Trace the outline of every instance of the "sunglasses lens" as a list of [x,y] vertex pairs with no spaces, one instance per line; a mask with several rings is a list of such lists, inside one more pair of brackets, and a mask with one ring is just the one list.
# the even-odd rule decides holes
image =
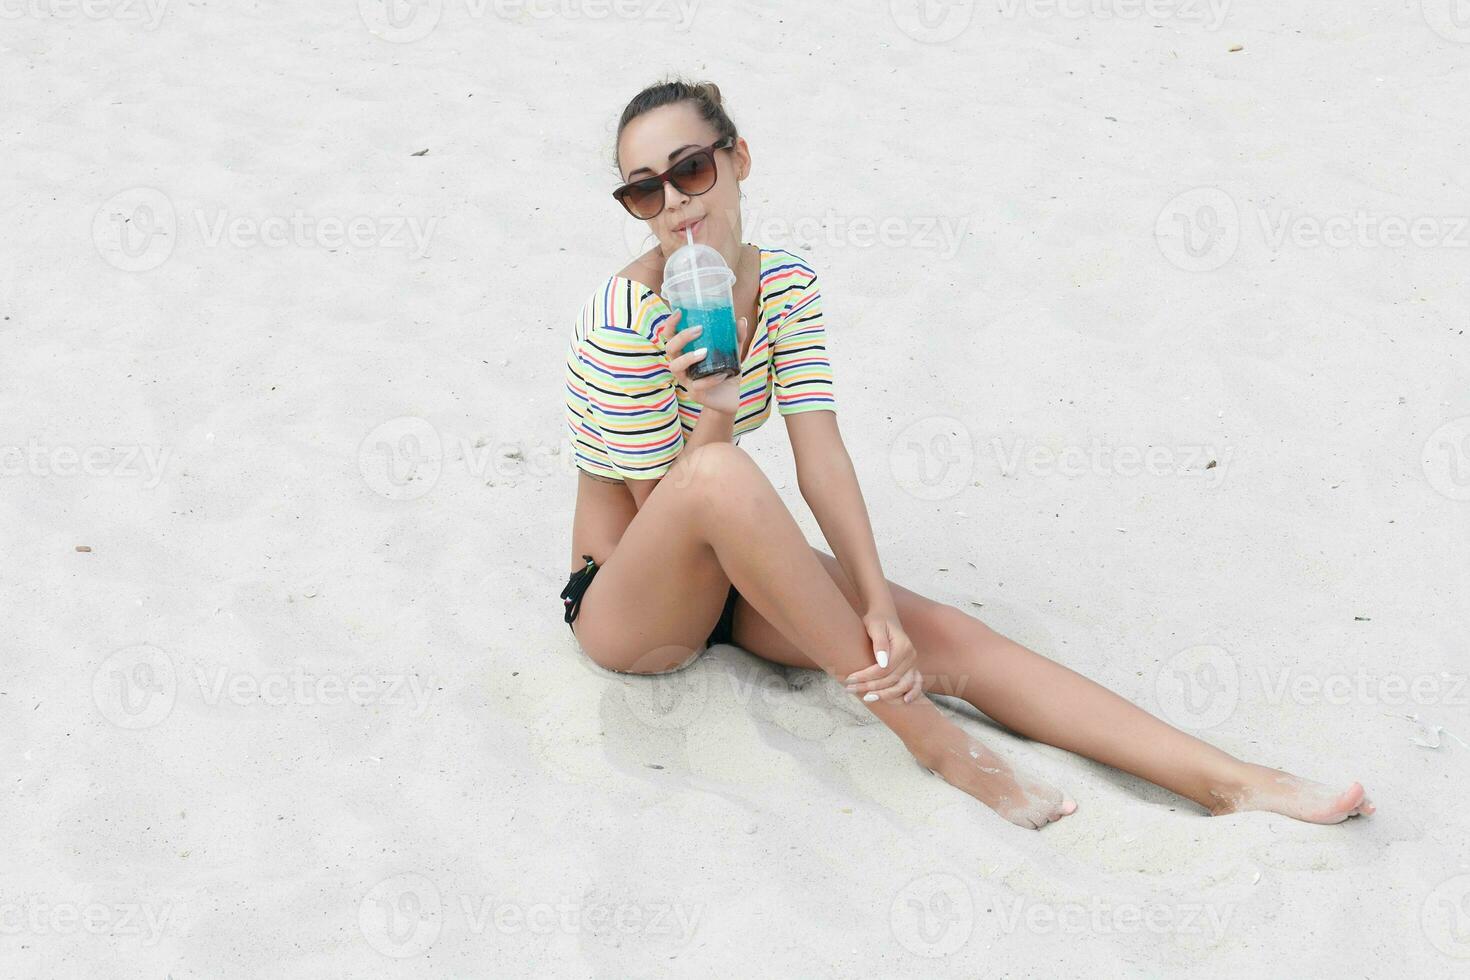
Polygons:
[[676,187],[686,194],[693,196],[705,193],[714,185],[716,178],[716,171],[712,154],[700,151],[678,162],[669,172],[669,177]]
[[645,220],[654,216],[662,209],[663,197],[662,182],[655,180],[645,180],[628,185],[622,197],[624,205],[637,217]]

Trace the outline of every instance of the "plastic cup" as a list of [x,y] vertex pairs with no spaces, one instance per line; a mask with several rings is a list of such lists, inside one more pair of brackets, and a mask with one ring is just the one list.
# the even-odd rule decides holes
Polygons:
[[738,357],[738,336],[733,301],[733,287],[736,277],[717,250],[707,245],[695,243],[682,246],[669,257],[664,268],[663,295],[668,305],[681,313],[680,330],[697,326],[703,329],[689,346],[707,348],[706,356],[688,370],[689,378],[695,379],[718,374],[737,375],[741,372]]

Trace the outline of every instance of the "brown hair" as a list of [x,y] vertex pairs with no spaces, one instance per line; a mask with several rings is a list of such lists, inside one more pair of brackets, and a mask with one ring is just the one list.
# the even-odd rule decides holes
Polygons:
[[736,127],[725,110],[718,86],[711,82],[695,82],[674,78],[648,86],[636,95],[627,105],[622,114],[618,125],[614,149],[614,165],[621,176],[621,167],[617,151],[623,130],[633,119],[656,108],[691,100],[703,119],[715,129],[718,139],[739,136]]

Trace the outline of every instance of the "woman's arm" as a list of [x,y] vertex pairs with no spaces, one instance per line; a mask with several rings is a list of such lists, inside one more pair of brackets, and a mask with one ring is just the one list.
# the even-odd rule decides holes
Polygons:
[[[678,480],[681,460],[694,448],[716,442],[732,442],[735,419],[740,397],[740,375],[690,379],[686,371],[703,357],[701,350],[685,351],[695,334],[690,330],[677,330],[682,315],[676,311],[659,324],[658,334],[675,385],[683,388],[689,398],[700,405],[700,413],[690,434],[681,440],[682,444],[675,457],[656,477],[627,481],[636,506],[639,510],[663,476],[673,473]],[[741,317],[737,323],[737,349],[743,349],[748,335],[747,318]],[[678,402],[675,398],[676,426],[683,426],[677,420]]]
[[896,607],[881,566],[868,513],[851,459],[841,438],[834,411],[817,410],[790,414],[784,418],[795,458],[799,489],[817,521],[836,558],[860,595],[864,614],[873,613],[896,616]]

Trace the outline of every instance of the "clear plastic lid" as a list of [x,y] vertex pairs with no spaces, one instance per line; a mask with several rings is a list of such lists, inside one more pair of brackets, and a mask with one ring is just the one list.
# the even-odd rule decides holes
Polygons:
[[709,302],[728,297],[736,276],[726,264],[721,254],[711,246],[697,243],[683,245],[669,256],[664,268],[663,293],[671,302],[689,299],[698,302]]

